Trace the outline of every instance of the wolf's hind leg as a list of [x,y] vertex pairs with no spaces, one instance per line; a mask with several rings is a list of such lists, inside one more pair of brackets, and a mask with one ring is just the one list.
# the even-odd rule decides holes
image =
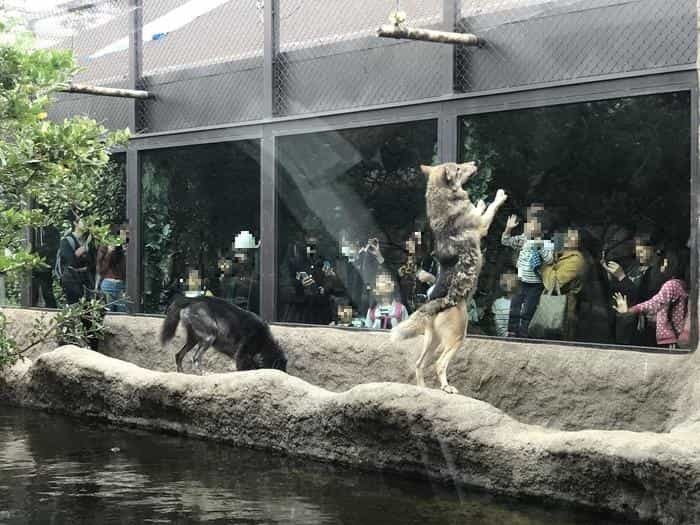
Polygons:
[[196,346],[194,340],[188,337],[187,341],[183,347],[178,351],[175,357],[177,370],[179,372],[183,372],[182,363],[185,356],[190,350]]
[[458,393],[457,389],[449,385],[447,378],[447,369],[450,362],[454,355],[461,346],[464,340],[464,336],[467,328],[466,305],[465,301],[461,301],[458,306],[442,313],[435,321],[436,329],[441,340],[441,345],[442,351],[436,363],[436,371],[440,384],[440,388],[444,391],[451,394]]
[[449,384],[447,378],[447,368],[452,358],[456,352],[462,345],[463,338],[461,338],[450,346],[445,346],[446,350],[441,355],[436,364],[436,369],[439,381],[440,381],[440,388],[445,392],[451,394],[459,393],[457,389]]
[[200,365],[202,356],[213,344],[216,338],[212,336],[208,336],[200,342],[197,349],[193,355],[192,360],[194,366],[197,371],[201,373]]
[[425,364],[425,360],[429,352],[435,345],[437,341],[435,337],[432,329],[426,329],[424,336],[424,344],[420,355],[415,365],[416,384],[420,387],[425,387],[424,376],[423,372]]

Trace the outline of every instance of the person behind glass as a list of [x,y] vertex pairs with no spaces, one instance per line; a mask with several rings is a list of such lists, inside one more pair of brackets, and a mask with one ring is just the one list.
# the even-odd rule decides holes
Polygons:
[[380,272],[377,276],[374,288],[375,292],[375,298],[373,298],[367,311],[365,322],[365,327],[377,329],[391,329],[402,321],[408,318],[408,312],[405,306],[402,304],[400,292],[396,290],[393,280],[389,274],[385,272]]
[[305,237],[304,245],[295,242],[287,262],[295,287],[294,296],[289,299],[287,308],[283,318],[285,322],[291,322],[315,324],[329,324],[336,314],[332,310],[330,298],[326,292],[326,275],[323,270],[323,261],[318,252],[319,239],[314,235],[310,234]]
[[613,308],[620,316],[655,316],[655,336],[657,345],[674,348],[685,326],[688,306],[688,266],[686,257],[671,253],[664,257],[660,269],[661,278],[665,280],[659,291],[654,296],[647,300],[630,307],[626,296],[619,292],[615,292],[613,296]]
[[[113,312],[126,313],[127,307],[124,297],[125,290],[126,260],[124,246],[122,244],[116,245],[100,246],[97,251],[97,261],[96,265],[98,274],[100,279],[99,288],[103,294],[107,303],[107,307],[108,311]],[[129,242],[123,229],[120,233],[123,243]]]
[[522,235],[511,236],[512,230],[519,225],[519,220],[515,215],[511,215],[507,220],[506,226],[501,238],[501,243],[506,246],[518,251],[517,268],[519,288],[511,301],[508,335],[512,337],[527,337],[529,324],[537,306],[543,289],[543,284],[539,271],[542,264],[550,264],[553,260],[554,245],[551,241],[542,239],[541,214],[531,213],[528,209],[528,219],[524,225]]
[[80,218],[72,218],[72,231],[60,240],[59,255],[62,272],[61,277],[61,285],[67,305],[76,303],[94,288],[95,258],[95,250],[91,243],[91,237],[85,230],[84,224]]
[[[618,293],[627,298],[627,305],[632,306],[650,299],[659,290],[660,286],[658,271],[659,264],[652,236],[647,233],[636,235],[634,248],[635,260],[624,268],[618,261],[606,260],[604,250],[601,259],[601,263],[606,272],[608,280],[611,297]],[[615,342],[619,344],[643,346],[654,346],[656,339],[655,319],[644,315],[633,316],[629,315],[622,316],[618,313],[614,318],[614,326]]]
[[541,275],[544,287],[550,293],[556,293],[557,285],[560,293],[566,295],[566,306],[565,321],[563,333],[565,340],[574,340],[575,336],[577,320],[577,309],[578,295],[582,290],[587,268],[583,253],[579,250],[580,240],[580,233],[578,229],[568,228],[563,244],[563,248],[556,253],[551,264],[543,265],[541,269]]
[[407,255],[406,261],[398,270],[400,287],[404,304],[412,311],[422,304],[427,300],[428,290],[435,282],[438,269],[437,260],[430,254],[424,254],[420,232],[414,232],[405,244]]
[[[37,267],[32,269],[32,273],[33,285],[31,290],[32,294],[31,305],[38,306],[39,297],[41,294],[45,308],[57,308],[57,303],[53,289],[53,264],[47,266]],[[33,251],[49,264],[53,262],[59,245],[59,234],[56,228],[51,226],[36,228],[34,231],[34,236]]]
[[518,288],[518,279],[516,271],[511,269],[507,269],[501,275],[499,279],[499,285],[504,294],[493,302],[491,309],[493,317],[495,332],[498,337],[507,337],[509,324],[511,305],[512,300]]
[[374,284],[380,272],[381,265],[384,263],[384,258],[381,252],[379,241],[376,237],[370,237],[365,246],[360,249],[356,260],[356,264],[360,273],[363,287],[361,310],[368,307],[373,290]]

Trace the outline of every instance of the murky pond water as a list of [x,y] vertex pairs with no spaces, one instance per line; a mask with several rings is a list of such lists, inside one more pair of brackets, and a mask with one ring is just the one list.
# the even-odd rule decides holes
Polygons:
[[321,463],[300,460],[203,441],[116,427],[95,422],[0,406],[0,524],[224,523],[241,524],[374,524],[547,525],[613,525],[625,523],[558,507],[551,508],[386,474],[366,473]]

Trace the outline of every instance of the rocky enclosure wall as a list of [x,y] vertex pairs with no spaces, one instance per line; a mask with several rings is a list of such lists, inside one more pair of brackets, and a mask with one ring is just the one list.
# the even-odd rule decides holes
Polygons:
[[67,346],[39,356],[34,362],[22,361],[0,376],[0,400],[72,414],[102,418],[121,423],[206,437],[249,447],[262,447],[296,455],[471,485],[499,493],[545,497],[611,510],[669,525],[700,522],[700,447],[696,429],[663,434],[592,430],[568,432],[521,423],[485,402],[436,390],[395,383],[367,383],[336,394],[281,372],[270,370],[201,376],[153,371],[85,349]]
[[[522,422],[565,430],[588,429],[620,429],[638,431],[665,432],[679,425],[700,424],[700,353],[677,355],[541,344],[532,344],[469,338],[448,369],[449,381],[466,395],[489,403]],[[340,392],[360,384],[374,382],[396,382],[414,384],[414,366],[422,341],[420,337],[394,346],[386,333],[317,327],[272,326],[273,333],[289,353],[289,373],[326,390]],[[109,334],[100,350],[105,354],[156,371],[175,371],[174,353],[183,345],[182,333],[164,349],[158,341],[162,318],[139,316],[107,316]],[[21,339],[25,337],[35,318],[43,313],[36,310],[5,309],[12,331]],[[203,369],[208,373],[235,370],[233,362],[211,349],[203,358]],[[425,375],[429,385],[437,384],[432,368],[428,368]],[[45,345],[36,349],[29,357],[35,357],[55,346]]]

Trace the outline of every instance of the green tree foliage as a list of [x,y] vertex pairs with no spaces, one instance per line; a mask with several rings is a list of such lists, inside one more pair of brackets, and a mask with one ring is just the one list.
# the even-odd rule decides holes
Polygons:
[[62,224],[68,212],[83,219],[96,242],[107,237],[108,227],[98,214],[92,213],[102,195],[99,188],[100,176],[109,161],[108,149],[128,139],[128,131],[109,132],[94,120],[79,116],[59,122],[46,120],[52,94],[64,86],[77,69],[70,51],[32,50],[30,38],[0,22],[0,33],[3,43],[0,47],[0,192],[0,272],[10,272],[28,269],[42,263],[25,243],[25,228]]
[[98,340],[103,338],[105,334],[104,316],[105,312],[105,304],[99,300],[82,298],[78,302],[67,306],[51,316],[45,314],[41,317],[36,319],[25,339],[25,346],[20,347],[14,338],[9,334],[6,316],[0,311],[0,368],[14,363],[30,350],[43,343],[53,341],[57,344],[71,344],[83,347],[88,347],[91,340]]
[[[128,140],[128,130],[110,132],[93,120],[79,115],[59,123],[47,120],[52,95],[65,86],[77,69],[71,51],[33,49],[31,36],[12,25],[0,21],[0,272],[12,277],[44,263],[41,257],[32,252],[26,241],[27,229],[43,226],[62,226],[69,214],[82,220],[95,243],[117,242],[109,236],[109,219],[100,203],[105,197],[101,189],[102,175],[110,159],[109,149]],[[0,346],[0,365],[13,344],[5,340]]]

